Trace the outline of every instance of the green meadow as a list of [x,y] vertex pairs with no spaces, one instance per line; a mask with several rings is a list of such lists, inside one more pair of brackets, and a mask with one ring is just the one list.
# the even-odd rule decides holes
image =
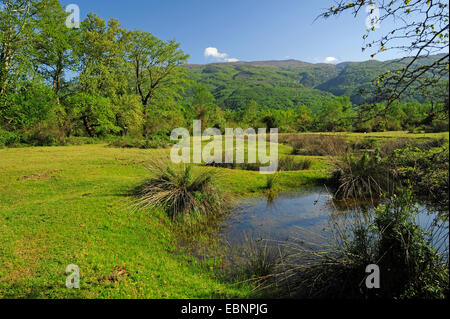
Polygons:
[[[251,284],[225,281],[214,270],[222,261],[216,258],[198,258],[186,247],[180,244],[180,232],[163,211],[157,209],[137,210],[132,208],[137,198],[129,194],[131,190],[145,181],[149,176],[149,171],[144,167],[147,162],[168,156],[170,149],[147,150],[109,147],[105,144],[75,146],[0,149],[0,294],[0,298],[244,298],[257,296]],[[219,171],[219,185],[235,198],[261,195],[267,178],[257,172],[234,169],[208,168]],[[309,156],[313,163],[307,171],[278,172],[278,186],[280,190],[297,189],[304,186],[320,184],[329,174],[329,159],[324,156]],[[81,289],[66,289],[65,282],[67,275],[64,270],[71,264],[79,265],[81,274]],[[385,138],[389,136],[417,136],[404,133],[386,133],[370,137]],[[288,146],[280,144],[280,157],[284,156],[293,150]],[[361,138],[360,134],[346,134],[352,138]],[[199,165],[196,169],[208,169]],[[448,133],[439,135],[448,137]]]
[[[134,211],[132,207],[136,198],[128,195],[130,190],[142,183],[149,175],[143,164],[148,161],[167,154],[168,150],[142,150],[113,148],[100,144],[79,146],[5,149],[0,150],[0,223],[2,230],[0,234],[0,297],[7,298],[224,298],[249,296],[250,287],[222,282],[215,277],[210,261],[200,262],[179,248],[177,233],[165,214],[159,210],[143,211]],[[257,194],[266,179],[258,173],[233,170],[224,170],[220,184],[239,196]],[[304,172],[286,173],[283,179],[286,188],[313,183],[315,179],[327,175],[323,169]],[[81,290],[68,290],[65,285],[65,268],[71,264],[79,265],[81,272]],[[293,176],[297,182],[289,182]]]

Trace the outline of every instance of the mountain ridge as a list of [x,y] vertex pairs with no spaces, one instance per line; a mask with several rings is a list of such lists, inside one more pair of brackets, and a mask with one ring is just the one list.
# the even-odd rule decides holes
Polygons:
[[[336,97],[348,96],[353,103],[359,105],[367,102],[368,97],[360,94],[361,89],[368,89],[373,88],[374,80],[383,72],[400,68],[410,61],[411,57],[406,58],[381,61],[375,59],[358,62],[343,62],[338,64],[316,63],[310,63],[293,59],[285,60],[247,61],[184,65],[190,72],[190,78],[200,84],[204,85],[214,96],[218,105],[225,109],[237,109],[245,107],[251,100],[255,100],[262,108],[288,108],[304,104],[314,111],[320,108],[321,104]],[[423,102],[420,96],[412,92],[406,96],[405,101],[416,101]],[[422,63],[428,63],[442,56],[441,54],[428,57],[421,58]]]

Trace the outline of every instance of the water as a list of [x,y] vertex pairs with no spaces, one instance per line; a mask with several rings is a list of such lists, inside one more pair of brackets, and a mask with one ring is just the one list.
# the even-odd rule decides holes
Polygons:
[[[361,206],[338,208],[332,203],[332,197],[325,187],[313,187],[298,192],[281,194],[272,202],[265,198],[255,198],[242,200],[231,215],[225,221],[222,236],[231,246],[239,245],[249,240],[268,240],[273,243],[299,241],[310,246],[320,247],[330,244],[333,238],[332,225],[346,220],[365,217],[361,212]],[[434,222],[435,214],[429,214],[424,206],[420,206],[420,213],[417,217],[418,224],[425,229]]]

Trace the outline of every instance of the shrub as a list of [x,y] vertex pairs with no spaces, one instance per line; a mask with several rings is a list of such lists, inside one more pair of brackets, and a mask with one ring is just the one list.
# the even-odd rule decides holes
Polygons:
[[376,139],[365,138],[355,142],[353,145],[353,149],[358,150],[372,150],[376,148],[377,144],[377,143]]
[[433,148],[440,147],[446,144],[447,140],[444,138],[431,138],[421,139],[401,138],[397,138],[399,139],[388,140],[381,143],[379,148],[381,156],[385,157],[390,156],[395,153],[396,150],[400,149],[404,149],[408,147],[412,147],[417,148],[421,150],[429,150]]
[[425,127],[425,132],[430,133],[448,132],[449,130],[449,122],[448,120],[444,120],[436,119],[434,120],[433,120],[431,125]]
[[11,132],[0,129],[0,146],[9,146],[7,147],[19,145],[23,139],[23,138],[21,135]]
[[225,207],[225,201],[215,184],[215,175],[213,171],[209,170],[204,170],[199,173],[194,174],[192,166],[175,167],[160,163],[152,163],[148,168],[153,175],[146,183],[137,190],[140,197],[137,207],[160,207],[164,209],[173,220],[181,219],[195,213],[202,214],[217,214],[223,211]]
[[448,220],[449,202],[449,147],[447,142],[445,146],[422,150],[417,147],[408,147],[396,150],[387,160],[392,166],[396,167],[398,178],[404,184],[413,185],[413,189],[419,198],[429,201],[434,208],[441,212],[441,216]]

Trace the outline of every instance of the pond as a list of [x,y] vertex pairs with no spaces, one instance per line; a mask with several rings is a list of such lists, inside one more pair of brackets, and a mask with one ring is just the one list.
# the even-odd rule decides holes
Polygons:
[[[270,243],[301,242],[311,247],[319,247],[330,244],[333,238],[332,225],[358,217],[364,218],[361,208],[369,209],[374,206],[370,204],[364,207],[360,204],[352,207],[336,207],[328,190],[324,187],[311,187],[298,192],[284,193],[280,194],[272,201],[265,198],[254,198],[242,200],[237,206],[235,210],[225,221],[221,237],[232,246],[240,245],[250,240],[257,241],[266,240]],[[434,222],[435,214],[429,214],[425,207],[419,205],[420,212],[417,218],[418,225],[426,229]]]

